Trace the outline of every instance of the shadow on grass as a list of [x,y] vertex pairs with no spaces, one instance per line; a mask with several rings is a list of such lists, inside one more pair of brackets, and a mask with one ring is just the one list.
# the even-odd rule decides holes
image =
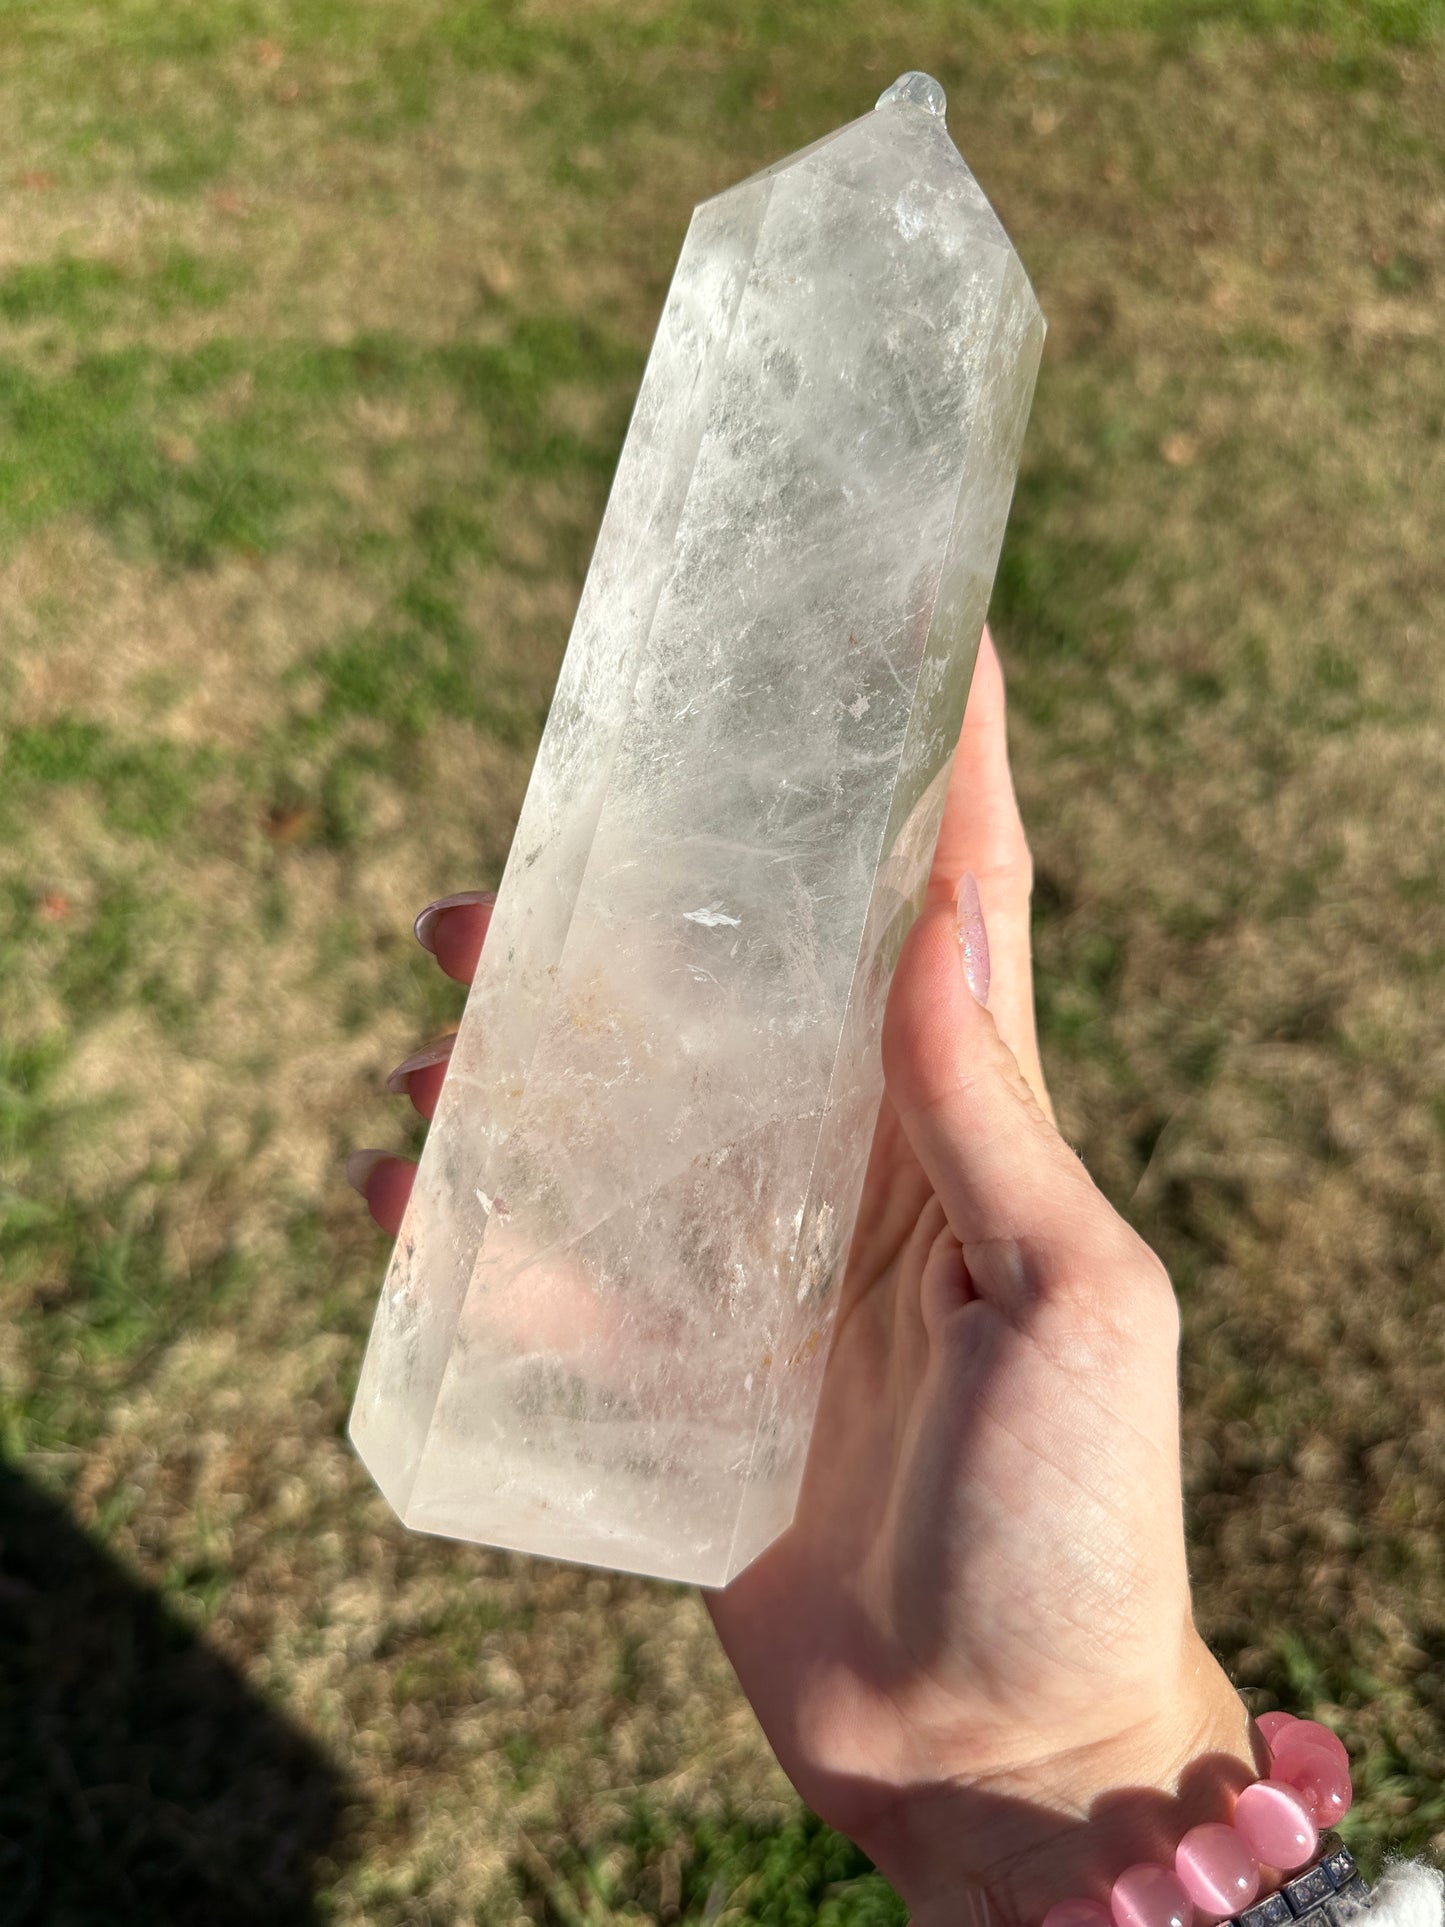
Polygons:
[[315,1886],[332,1863],[348,1789],[331,1760],[268,1705],[161,1602],[86,1537],[61,1507],[8,1465],[0,1466],[0,1927],[168,1927],[205,1921],[212,1927],[308,1927],[319,1921]]

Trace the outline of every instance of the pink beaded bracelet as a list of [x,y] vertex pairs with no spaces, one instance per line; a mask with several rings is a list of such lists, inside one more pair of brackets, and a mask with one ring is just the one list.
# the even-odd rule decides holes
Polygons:
[[[1323,1832],[1350,1809],[1352,1794],[1346,1749],[1335,1734],[1322,1724],[1280,1712],[1264,1714],[1257,1722],[1271,1755],[1269,1776],[1244,1787],[1236,1799],[1232,1823],[1206,1823],[1192,1828],[1178,1844],[1172,1869],[1142,1861],[1124,1870],[1113,1883],[1108,1906],[1094,1899],[1074,1898],[1057,1903],[1046,1915],[1042,1927],[1211,1927],[1242,1915],[1241,1927],[1268,1927],[1263,1915],[1278,1912],[1257,1900],[1264,1866],[1290,1874],[1312,1862]],[[1298,1912],[1293,1894],[1285,1914]],[[1249,1919],[1244,1910],[1261,1914],[1258,1923]],[[1326,1881],[1321,1894],[1333,1891]]]

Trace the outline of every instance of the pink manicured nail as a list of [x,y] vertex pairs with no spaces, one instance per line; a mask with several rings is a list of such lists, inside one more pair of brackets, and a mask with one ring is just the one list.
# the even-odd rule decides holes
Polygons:
[[438,900],[425,907],[414,920],[414,935],[424,949],[435,955],[433,935],[436,922],[443,912],[454,907],[488,905],[495,905],[497,893],[492,891],[458,893]]
[[412,1054],[391,1071],[386,1080],[387,1090],[394,1094],[401,1095],[406,1093],[410,1077],[415,1072],[449,1061],[455,1041],[455,1035],[450,1035]]
[[344,1169],[347,1183],[365,1199],[367,1182],[379,1164],[384,1161],[395,1158],[396,1154],[380,1149],[358,1149],[348,1156]]
[[981,1005],[987,1005],[990,986],[990,963],[988,939],[976,880],[972,872],[965,871],[960,881],[957,892],[958,935],[962,951],[966,980],[973,995]]

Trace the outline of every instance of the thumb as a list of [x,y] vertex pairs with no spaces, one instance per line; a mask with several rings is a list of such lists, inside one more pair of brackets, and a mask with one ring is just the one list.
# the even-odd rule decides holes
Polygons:
[[1100,1193],[1081,1162],[1043,1112],[993,1018],[969,987],[956,903],[933,893],[905,941],[891,986],[881,1041],[887,1090],[909,1142],[942,1205],[976,1292],[1019,1321],[1061,1294],[1092,1296],[1144,1261],[1169,1290],[1160,1262]]

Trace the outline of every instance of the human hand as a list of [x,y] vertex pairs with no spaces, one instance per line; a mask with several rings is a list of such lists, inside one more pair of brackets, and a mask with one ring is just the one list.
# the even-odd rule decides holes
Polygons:
[[[1228,1796],[1255,1771],[1248,1715],[1193,1627],[1185,1561],[1178,1447],[1177,1310],[1163,1267],[1102,1197],[1054,1126],[1036,1044],[1029,939],[1030,859],[1008,772],[1002,670],[985,634],[925,905],[895,970],[883,1040],[886,1082],[804,1486],[792,1528],[727,1589],[707,1596],[721,1638],[786,1772],[819,1815],[860,1842],[926,1924],[985,1897],[996,1914],[1034,1927],[1053,1900],[1106,1887],[1132,1859],[1164,1857],[1188,1825],[1228,1815]],[[450,976],[470,981],[491,915],[487,898],[451,900],[423,935]],[[987,1011],[968,994],[957,931],[956,892],[965,871],[975,876],[993,959]],[[350,1169],[380,1225],[396,1234],[415,1167],[382,1153],[357,1153]],[[432,1115],[445,1071],[446,1040],[392,1075],[424,1117]]]
[[[925,1924],[987,1903],[995,1916],[1035,1926],[1053,1902],[1076,1893],[1107,1899],[1111,1877],[1141,1858],[1172,1865],[1173,1847],[1191,1824],[1228,1817],[1230,1797],[1263,1766],[1247,1712],[1193,1626],[1184,1544],[1177,1393],[1178,1308],[1164,1267],[1100,1193],[1054,1124],[1036,1042],[1029,929],[1032,866],[1009,772],[1002,670],[985,631],[925,903],[895,968],[882,1040],[886,1084],[802,1493],[792,1527],[726,1589],[707,1597],[719,1634],[783,1766],[813,1809],[864,1847]],[[957,899],[966,872],[976,879],[992,965],[986,1009],[970,994],[961,953]]]

